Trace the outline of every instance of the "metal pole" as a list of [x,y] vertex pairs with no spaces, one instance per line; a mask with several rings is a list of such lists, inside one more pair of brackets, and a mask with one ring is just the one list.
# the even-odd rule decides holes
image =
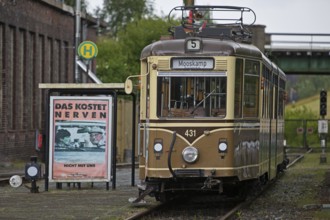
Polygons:
[[46,91],[46,99],[44,107],[45,107],[45,135],[45,143],[46,143],[44,147],[45,151],[44,153],[45,171],[44,177],[45,179],[44,183],[45,185],[45,191],[48,191],[49,187],[49,148],[50,144],[49,135],[50,131],[49,131],[50,113],[50,96],[51,92],[50,91]]
[[303,147],[306,148],[307,148],[307,120],[303,120]]
[[320,163],[327,163],[327,158],[325,152],[326,142],[325,138],[325,134],[321,134],[321,144],[322,152],[320,158]]
[[193,0],[183,0],[184,5],[187,6],[194,6],[195,5],[195,1]]
[[[326,141],[327,132],[322,131],[324,132],[320,133],[320,140],[321,138],[320,142],[322,143],[320,143],[322,151],[320,158],[320,162],[321,164],[326,163],[327,163],[327,158],[325,153]],[[326,118],[323,116],[321,116],[321,119],[323,120]],[[328,129],[323,129],[326,130]],[[325,126],[324,124],[323,126]],[[327,128],[327,125],[326,126]]]
[[80,77],[78,65],[79,57],[77,51],[78,47],[80,43],[80,38],[81,14],[81,0],[76,0],[76,4],[75,23],[75,66],[75,81],[76,83],[80,83]]
[[131,172],[131,186],[134,186],[135,184],[135,147],[135,142],[136,124],[136,97],[134,93],[132,93],[133,101],[133,106],[132,111],[133,109],[132,116],[132,152],[131,159],[132,163]]
[[117,143],[116,138],[117,140],[117,94],[115,91],[113,94],[113,105],[114,103],[113,109],[114,107],[113,116],[113,125],[114,123],[113,132],[113,139],[112,156],[112,188],[113,190],[116,189],[116,165]]

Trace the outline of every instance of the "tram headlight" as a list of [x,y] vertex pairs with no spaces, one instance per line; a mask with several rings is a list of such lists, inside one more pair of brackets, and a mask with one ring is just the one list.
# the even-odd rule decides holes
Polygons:
[[220,153],[223,153],[227,152],[228,147],[227,142],[221,142],[223,141],[219,142],[218,149]]
[[183,159],[188,163],[192,163],[196,162],[196,161],[198,158],[198,151],[195,147],[189,146],[185,148],[182,152]]
[[154,144],[154,152],[157,153],[161,153],[163,151],[163,147],[162,140],[156,140]]

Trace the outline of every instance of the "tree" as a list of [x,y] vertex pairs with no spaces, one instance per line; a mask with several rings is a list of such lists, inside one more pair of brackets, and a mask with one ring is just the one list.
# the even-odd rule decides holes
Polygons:
[[122,82],[125,80],[127,73],[127,65],[125,57],[122,48],[121,43],[113,38],[107,38],[103,37],[97,44],[99,49],[98,53],[97,62],[97,74],[103,83],[110,82]]
[[124,29],[128,23],[139,20],[147,16],[151,16],[153,12],[153,8],[152,4],[148,3],[148,0],[104,0],[104,9],[100,11],[99,8],[96,12],[99,17],[104,20],[108,22],[108,27],[112,35],[115,36],[117,35],[118,31]]
[[139,65],[141,51],[142,51],[144,47],[153,42],[159,40],[162,35],[167,35],[170,24],[162,18],[154,17],[152,18],[147,18],[132,22],[127,24],[127,28],[119,31],[117,38],[109,38],[103,37],[98,43],[99,51],[97,61],[97,74],[103,82],[124,82],[127,76],[132,75],[136,75],[140,73]]

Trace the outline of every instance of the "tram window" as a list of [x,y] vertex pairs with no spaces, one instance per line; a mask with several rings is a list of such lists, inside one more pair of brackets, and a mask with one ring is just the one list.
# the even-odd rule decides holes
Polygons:
[[269,101],[270,103],[269,96],[269,86],[270,73],[270,69],[264,65],[263,66],[263,84],[264,82],[262,93],[263,91],[262,112],[262,117],[265,118],[269,118]]
[[279,105],[278,114],[278,118],[282,119],[283,118],[284,106],[284,99],[285,91],[281,90],[279,92]]
[[193,77],[179,76],[175,74],[172,76],[162,76],[158,77],[157,112],[158,117],[191,117],[195,118],[202,117],[225,117],[226,113],[226,105],[227,79],[224,73],[220,75],[220,77],[212,75],[208,76],[199,76]]
[[284,115],[284,110],[285,94],[285,81],[282,79],[280,79],[279,86],[280,87],[279,90],[280,90],[279,93],[279,110],[278,114],[279,118],[281,118],[282,119]]
[[275,100],[274,106],[275,104],[274,113],[274,117],[272,118],[277,119],[278,117],[278,105],[279,99],[278,101],[279,93],[278,95],[279,90],[278,85],[279,87],[278,82],[278,75],[274,74],[274,80],[275,92],[274,96],[275,94],[275,98],[274,102]]
[[235,107],[234,109],[235,117],[238,118],[242,117],[242,90],[243,82],[242,84],[243,78],[243,60],[241,59],[237,59],[236,63],[235,80]]
[[245,64],[244,75],[244,91],[243,112],[243,116],[246,117],[257,117],[258,115],[258,110],[259,88],[259,78],[260,66],[259,62],[256,61],[246,60]]

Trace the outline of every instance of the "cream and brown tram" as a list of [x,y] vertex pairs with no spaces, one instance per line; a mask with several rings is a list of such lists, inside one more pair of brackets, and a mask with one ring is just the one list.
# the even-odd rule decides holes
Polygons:
[[[145,47],[141,54],[141,62],[138,143],[139,169],[141,182],[139,186],[141,195],[147,195],[155,196],[157,200],[165,200],[169,194],[192,191],[224,193],[239,189],[244,189],[244,184],[252,180],[266,181],[274,178],[286,165],[283,151],[285,75],[277,66],[264,56],[260,50],[254,46],[220,34],[216,25],[205,25],[203,30],[192,26],[193,31],[187,32],[187,24],[174,28],[174,39],[157,41]],[[178,7],[183,11],[187,11],[190,22],[195,18],[190,16],[196,12],[205,13],[206,6]],[[240,10],[251,10],[245,8],[231,7]],[[219,5],[212,9],[220,9]]]

